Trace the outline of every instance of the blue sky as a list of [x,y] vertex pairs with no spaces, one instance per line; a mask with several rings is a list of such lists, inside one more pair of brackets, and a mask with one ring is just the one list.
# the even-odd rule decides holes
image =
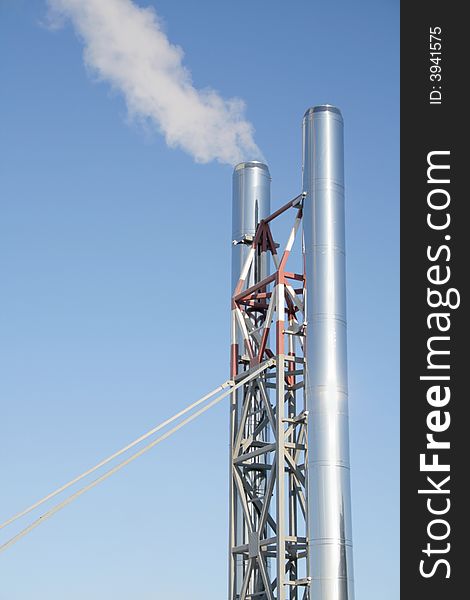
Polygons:
[[[123,97],[84,69],[81,42],[69,26],[53,32],[44,26],[46,7],[42,0],[2,0],[0,7],[0,69],[2,80],[0,120],[0,332],[0,451],[2,470],[0,520],[34,501],[227,378],[228,368],[230,271],[231,167],[215,162],[196,164],[186,152],[168,147],[160,133],[129,118]],[[261,0],[254,2],[140,0],[139,6],[155,6],[170,40],[184,49],[196,88],[213,87],[225,98],[237,96],[247,102],[246,116],[256,129],[255,139],[271,167],[273,208],[300,192],[301,118],[308,106],[326,102],[340,106],[345,120],[349,359],[353,520],[356,596],[362,600],[393,600],[398,597],[399,439],[398,425],[399,91],[399,17],[397,0],[328,2]],[[174,600],[203,597],[213,600],[226,596],[228,492],[228,413],[224,403],[36,530],[0,558],[0,600],[158,599],[170,594]]]

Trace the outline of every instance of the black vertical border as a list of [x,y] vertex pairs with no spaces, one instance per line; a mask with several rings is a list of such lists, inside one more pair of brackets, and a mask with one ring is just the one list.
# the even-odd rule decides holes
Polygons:
[[[470,154],[467,148],[469,112],[465,88],[470,79],[470,27],[463,14],[464,3],[430,1],[401,3],[401,161],[401,459],[401,600],[460,599],[468,595],[467,575],[470,571],[469,532],[470,498],[467,484],[470,479],[470,421],[467,417],[470,395],[465,379],[466,372],[470,372],[470,346],[467,304],[468,279],[470,275],[470,216],[470,195],[466,187],[470,174]],[[451,279],[448,286],[459,289],[461,301],[459,309],[449,310],[452,325],[448,333],[450,356],[442,358],[450,363],[451,400],[445,410],[450,410],[451,428],[435,438],[451,441],[451,449],[439,452],[440,462],[450,461],[450,473],[434,473],[436,483],[449,474],[450,495],[434,495],[436,508],[445,506],[446,496],[452,501],[449,512],[441,517],[448,520],[451,529],[448,539],[440,541],[429,539],[427,526],[434,517],[427,510],[427,496],[418,494],[418,489],[426,488],[426,474],[419,471],[419,455],[426,451],[427,415],[433,408],[427,403],[426,392],[430,384],[418,378],[427,373],[427,341],[432,333],[425,320],[432,310],[427,303],[427,270],[432,264],[426,256],[427,247],[437,248],[447,243],[452,253],[449,261],[438,260],[442,267],[451,266]],[[451,223],[447,231],[432,231],[427,224],[427,195],[431,188],[427,181],[427,154],[437,150],[450,150],[450,185],[444,186],[451,194],[450,214]],[[442,82],[430,82],[430,28],[442,29]],[[424,570],[429,573],[439,557],[449,561],[450,577],[446,579],[447,567],[440,563],[432,577],[426,578],[419,573],[420,561],[426,560]],[[434,106],[428,102],[432,85],[441,86],[442,103]],[[434,549],[444,549],[450,544],[449,552],[427,556],[423,551],[429,541]],[[432,529],[438,535],[446,530],[443,524]],[[446,234],[451,236],[450,240],[443,239]]]

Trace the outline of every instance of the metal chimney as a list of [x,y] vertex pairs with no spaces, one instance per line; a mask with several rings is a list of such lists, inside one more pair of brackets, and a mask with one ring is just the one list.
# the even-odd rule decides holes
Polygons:
[[[270,214],[270,186],[271,178],[267,165],[257,161],[239,163],[234,169],[233,176],[232,214],[232,239],[234,244],[232,255],[232,292],[237,283],[243,265],[250,247],[250,242],[254,236],[258,223]],[[266,276],[266,257],[264,263],[256,265],[258,272],[251,275],[250,285]]]
[[[258,161],[242,162],[234,168],[233,177],[232,212],[232,292],[235,290],[241,271],[251,247],[259,222],[270,215],[270,185],[271,179],[268,166]],[[232,555],[231,549],[248,543],[249,536],[243,516],[243,509],[231,482],[230,503],[230,546],[229,569],[229,598],[237,598],[240,594],[244,573],[243,558],[240,554]],[[268,257],[266,252],[259,252],[255,258],[253,266],[248,275],[247,286],[257,283],[267,276]],[[232,332],[231,368],[233,377],[244,368],[239,364],[239,356],[243,357],[245,352],[243,336]],[[234,441],[233,437],[238,429],[246,391],[243,387],[235,393],[235,414],[232,429],[231,448]],[[253,473],[250,484],[257,493],[263,493],[266,477],[264,472]],[[250,584],[250,591],[255,593],[263,584],[259,578]],[[247,425],[251,431],[256,430],[258,417],[253,416]],[[257,516],[256,511],[252,509],[251,517],[255,523]],[[252,403],[257,404],[260,399],[254,398]],[[252,392],[257,396],[259,392]]]
[[303,190],[307,192],[303,219],[307,283],[307,376],[306,387],[308,416],[308,503],[309,525],[309,574],[311,578],[310,597],[315,600],[350,600],[354,599],[351,519],[346,333],[344,191],[343,144],[343,119],[339,109],[328,104],[309,108],[303,118]]

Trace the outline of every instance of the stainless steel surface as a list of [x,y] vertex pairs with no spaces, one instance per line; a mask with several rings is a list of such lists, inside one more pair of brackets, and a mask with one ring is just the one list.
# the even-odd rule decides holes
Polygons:
[[328,105],[310,108],[305,114],[303,122],[303,190],[307,192],[303,221],[306,259],[307,289],[307,378],[306,385],[308,416],[308,448],[309,559],[311,582],[310,597],[314,600],[354,600],[352,549],[349,453],[346,334],[344,188],[343,147],[343,120],[339,109]]
[[[232,294],[239,279],[241,271],[247,257],[259,222],[270,214],[270,185],[271,179],[268,167],[263,163],[256,161],[251,161],[238,164],[233,171],[232,213]],[[249,542],[249,534],[243,514],[243,508],[239,500],[232,497],[230,515],[231,547],[241,546]],[[243,555],[237,554],[232,561],[230,556],[229,591],[229,597],[239,595],[242,587],[244,576],[244,566]],[[254,262],[254,268],[250,269],[247,281],[248,287],[264,278],[267,273],[268,258],[265,252],[256,256]],[[242,389],[236,393],[236,419],[235,430],[239,427],[242,415],[244,397],[246,392]],[[265,474],[261,472],[259,476],[254,475],[250,483],[256,493],[263,493],[265,482]],[[239,353],[243,354],[244,342],[243,337],[239,331],[234,341],[238,344]],[[254,431],[257,425],[253,416],[247,424],[247,436]],[[252,520],[257,519],[252,506]],[[252,584],[251,592],[256,592]],[[253,585],[260,586],[259,582]]]
[[[235,242],[232,253],[232,292],[238,280],[242,267],[246,259],[250,246],[242,241],[249,236],[254,236],[258,222],[270,215],[270,185],[271,179],[268,167],[263,163],[256,161],[239,163],[235,168],[233,174],[232,217],[232,241]],[[251,273],[248,283],[250,285],[266,276],[266,257],[262,257],[265,259],[256,265],[257,273]]]

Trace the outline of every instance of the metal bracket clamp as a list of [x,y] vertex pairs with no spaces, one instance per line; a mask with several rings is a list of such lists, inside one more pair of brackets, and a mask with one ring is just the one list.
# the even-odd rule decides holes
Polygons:
[[304,191],[294,200],[292,204],[292,208],[299,207],[303,207],[303,204],[305,199],[307,195],[307,192]]
[[245,234],[238,240],[236,239],[232,240],[232,245],[236,246],[237,245],[243,244],[248,245],[252,245],[254,238],[255,237],[251,234]]

